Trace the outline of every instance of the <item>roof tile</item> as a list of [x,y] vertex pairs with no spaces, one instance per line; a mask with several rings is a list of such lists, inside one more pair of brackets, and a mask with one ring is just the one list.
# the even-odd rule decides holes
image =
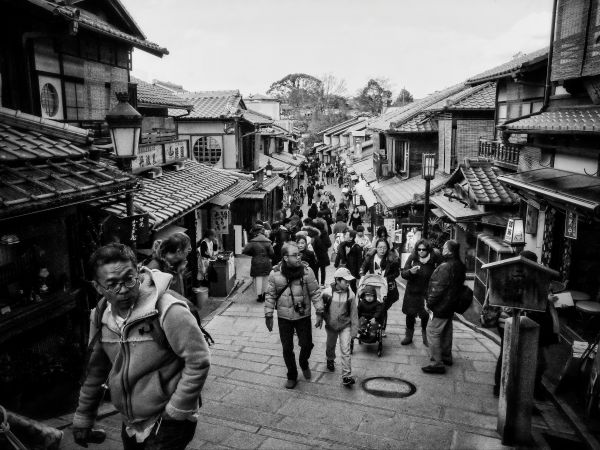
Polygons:
[[591,133],[595,134],[600,133],[600,107],[581,107],[579,108],[567,108],[547,111],[505,124],[505,128],[509,130],[534,132],[539,131],[558,132],[575,132],[584,134]]
[[546,47],[541,49],[512,59],[505,63],[485,71],[472,77],[467,80],[467,83],[477,83],[501,78],[519,70],[525,67],[547,59],[548,55],[548,48]]

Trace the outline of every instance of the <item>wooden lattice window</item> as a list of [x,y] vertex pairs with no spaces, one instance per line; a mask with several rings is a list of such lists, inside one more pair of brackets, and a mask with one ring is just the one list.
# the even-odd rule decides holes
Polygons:
[[217,164],[220,160],[222,155],[222,150],[221,143],[215,137],[207,136],[201,136],[195,142],[193,148],[194,159],[198,162],[213,165]]
[[43,85],[41,90],[40,97],[41,105],[44,112],[48,117],[53,117],[57,114],[59,107],[59,98],[58,93],[55,87],[51,83],[47,83]]

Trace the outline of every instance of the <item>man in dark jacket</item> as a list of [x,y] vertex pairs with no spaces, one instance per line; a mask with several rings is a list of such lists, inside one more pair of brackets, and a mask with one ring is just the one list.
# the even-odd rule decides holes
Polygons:
[[338,248],[334,265],[337,268],[341,266],[347,268],[354,278],[354,279],[349,282],[353,292],[357,293],[356,280],[360,278],[360,271],[363,260],[363,254],[362,249],[359,245],[355,243],[356,231],[352,230],[349,230],[345,232],[344,241],[340,244]]
[[313,185],[311,184],[309,184],[306,189],[307,199],[307,204],[310,206],[312,203],[315,189]]
[[430,279],[426,303],[428,308],[434,314],[427,327],[427,333],[431,355],[432,364],[422,367],[423,373],[442,374],[446,372],[445,365],[452,366],[452,340],[453,336],[452,321],[458,294],[465,280],[466,269],[459,257],[459,244],[453,240],[447,240],[443,247],[442,254],[444,262],[435,269]]

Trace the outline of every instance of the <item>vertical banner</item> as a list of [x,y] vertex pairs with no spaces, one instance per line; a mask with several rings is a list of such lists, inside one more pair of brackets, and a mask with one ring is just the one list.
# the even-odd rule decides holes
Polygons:
[[565,230],[564,237],[571,239],[577,239],[578,225],[578,216],[576,212],[570,211],[566,211],[565,218]]
[[214,230],[217,234],[229,234],[230,213],[229,209],[219,208],[214,208],[211,212],[211,225]]

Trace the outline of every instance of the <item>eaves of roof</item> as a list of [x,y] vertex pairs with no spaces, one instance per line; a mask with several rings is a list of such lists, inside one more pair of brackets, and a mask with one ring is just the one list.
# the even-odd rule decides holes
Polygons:
[[545,47],[536,51],[514,58],[507,62],[485,71],[470,78],[466,82],[469,84],[475,84],[493,80],[497,80],[520,72],[538,63],[542,63],[548,59],[548,47]]

